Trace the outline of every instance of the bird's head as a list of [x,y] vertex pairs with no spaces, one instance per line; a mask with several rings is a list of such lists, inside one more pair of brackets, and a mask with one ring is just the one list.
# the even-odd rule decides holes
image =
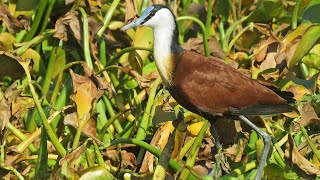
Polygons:
[[121,30],[126,30],[134,27],[141,26],[148,26],[154,29],[160,27],[168,28],[169,27],[175,27],[175,17],[169,8],[163,5],[152,5],[143,11],[141,16],[130,23],[121,28]]

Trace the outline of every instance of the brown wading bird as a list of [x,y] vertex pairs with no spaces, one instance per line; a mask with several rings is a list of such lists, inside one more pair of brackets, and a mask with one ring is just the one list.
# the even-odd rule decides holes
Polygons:
[[288,92],[282,92],[283,98],[272,90],[255,80],[251,79],[218,59],[214,57],[210,58],[182,49],[178,42],[178,38],[179,34],[174,14],[166,6],[160,5],[154,5],[147,8],[138,19],[124,26],[121,30],[124,30],[138,26],[148,26],[152,28],[154,33],[154,56],[157,68],[165,85],[175,100],[181,105],[187,109],[208,119],[214,119],[218,116],[237,116],[262,136],[265,144],[255,179],[261,180],[263,170],[267,157],[271,143],[271,137],[265,132],[248,120],[245,116],[254,116],[276,114],[293,111],[293,108],[286,103],[292,100],[292,94]]

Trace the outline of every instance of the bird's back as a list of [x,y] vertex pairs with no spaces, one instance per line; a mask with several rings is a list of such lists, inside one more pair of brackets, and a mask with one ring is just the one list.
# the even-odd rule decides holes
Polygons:
[[287,112],[292,110],[291,106],[285,104],[287,101],[268,88],[260,84],[259,82],[248,77],[221,61],[214,58],[210,59],[198,54],[185,50],[179,55],[175,57],[178,59],[173,79],[173,85],[171,88],[171,93],[178,103],[193,112],[197,113],[202,112],[208,113],[212,115],[219,114],[248,115],[254,115],[271,114]]

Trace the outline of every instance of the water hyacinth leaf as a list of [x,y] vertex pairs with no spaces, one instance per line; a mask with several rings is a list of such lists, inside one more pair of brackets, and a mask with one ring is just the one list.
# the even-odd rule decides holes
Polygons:
[[289,64],[289,68],[291,68],[299,62],[313,47],[320,37],[320,25],[315,25],[308,28],[308,29],[302,37],[302,38],[297,47],[292,58],[288,63]]
[[306,8],[303,13],[302,18],[302,22],[308,21],[314,23],[320,23],[320,10],[319,12],[320,6],[320,0],[312,0]]
[[81,176],[79,180],[107,180],[105,179],[111,180],[116,179],[112,176],[113,175],[106,170],[106,169],[101,166],[93,166],[88,168],[83,171]]

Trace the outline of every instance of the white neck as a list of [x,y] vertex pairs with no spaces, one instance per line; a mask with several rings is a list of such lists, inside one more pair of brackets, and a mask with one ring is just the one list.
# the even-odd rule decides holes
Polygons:
[[154,56],[156,64],[158,68],[158,70],[166,86],[170,85],[171,83],[171,78],[173,69],[171,60],[172,56],[171,51],[171,47],[173,32],[172,28],[160,26],[162,27],[158,27],[154,28]]

